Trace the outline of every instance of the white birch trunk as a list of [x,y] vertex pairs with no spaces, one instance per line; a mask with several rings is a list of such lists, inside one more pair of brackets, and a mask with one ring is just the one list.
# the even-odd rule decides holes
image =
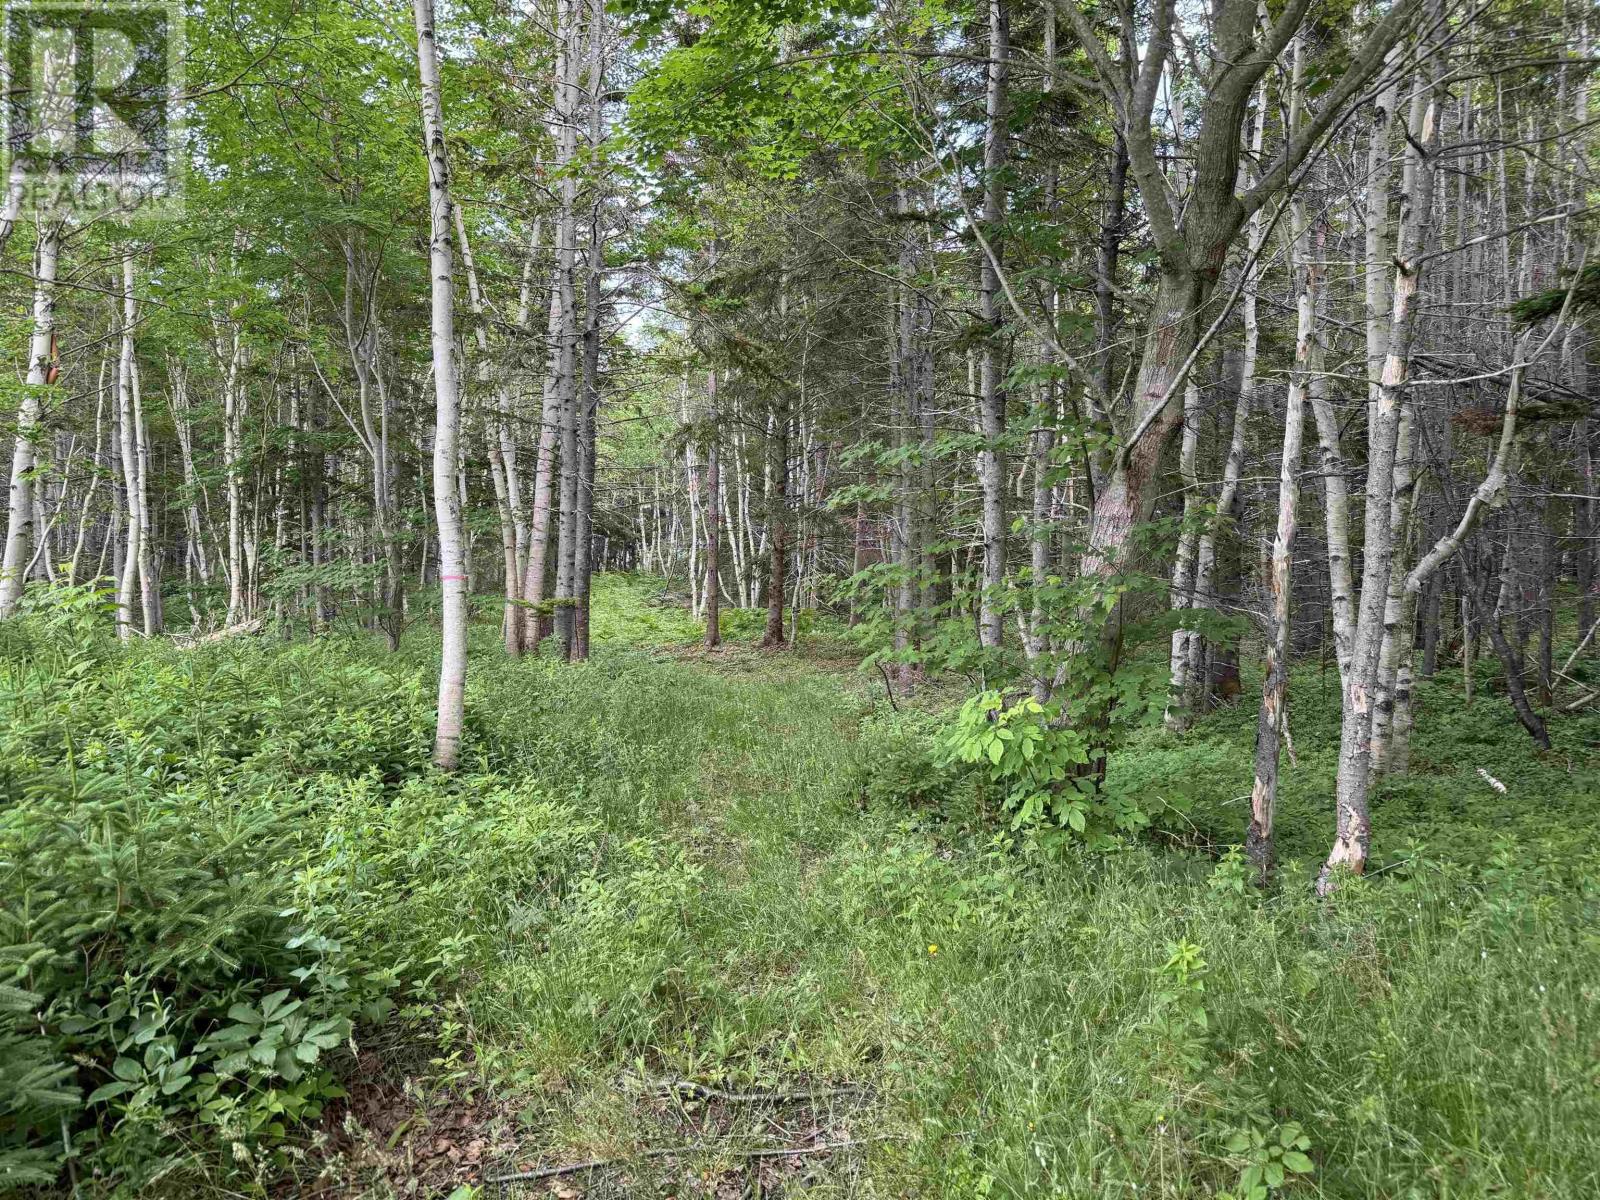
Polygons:
[[9,485],[7,526],[3,557],[0,561],[0,619],[13,615],[17,610],[33,548],[35,523],[32,473],[35,465],[34,439],[39,436],[41,407],[39,391],[45,386],[52,362],[55,321],[55,293],[62,229],[59,223],[40,223],[34,259],[33,322],[30,340],[27,389],[19,403]]
[[[1181,524],[1169,593],[1169,604],[1175,610],[1187,609],[1193,604],[1197,545],[1199,532],[1194,523],[1194,514],[1200,503],[1197,464],[1199,434],[1200,396],[1198,385],[1191,379],[1185,387],[1184,426],[1179,463],[1179,474],[1184,490]],[[1180,732],[1186,727],[1190,713],[1190,641],[1196,634],[1181,625],[1172,632],[1169,660],[1169,690],[1164,722],[1169,731]]]
[[[1006,395],[1003,387],[1004,365],[1000,337],[1000,267],[989,252],[981,256],[979,302],[984,334],[979,366],[980,424],[984,444],[978,455],[978,473],[982,494],[981,534],[983,553],[978,632],[981,645],[994,649],[1000,645],[1003,624],[1001,601],[1006,562],[1005,470],[1001,443],[1006,431]],[[1001,254],[997,229],[1004,216],[1005,196],[1002,175],[1007,156],[1009,21],[1006,0],[988,0],[989,54],[985,102],[984,193],[981,217],[994,256]]]
[[469,611],[462,540],[460,495],[457,490],[458,442],[460,431],[460,402],[455,354],[451,199],[432,0],[414,0],[425,143],[429,170],[431,301],[431,342],[436,404],[433,456],[433,497],[439,545],[443,632],[433,764],[445,771],[458,767],[463,724]]
[[[1321,895],[1335,889],[1340,870],[1363,873],[1370,844],[1369,792],[1371,780],[1372,700],[1376,682],[1392,553],[1390,498],[1393,488],[1401,405],[1407,389],[1410,353],[1417,322],[1417,295],[1423,263],[1421,255],[1426,224],[1431,213],[1434,178],[1433,158],[1439,141],[1437,106],[1431,77],[1419,78],[1414,92],[1398,229],[1389,335],[1380,388],[1372,407],[1366,494],[1370,498],[1366,507],[1362,590],[1355,622],[1351,665],[1343,690],[1340,755],[1336,783],[1336,821],[1333,845],[1316,884]],[[1425,61],[1420,70],[1433,73],[1435,65]]]
[[134,331],[137,315],[134,291],[135,278],[132,251],[124,251],[121,261],[121,285],[122,321],[116,386],[117,390],[122,474],[127,515],[125,556],[117,596],[117,625],[120,638],[126,640],[137,631],[148,636],[154,632],[153,571],[148,541],[148,505],[144,486],[142,422],[136,395]]

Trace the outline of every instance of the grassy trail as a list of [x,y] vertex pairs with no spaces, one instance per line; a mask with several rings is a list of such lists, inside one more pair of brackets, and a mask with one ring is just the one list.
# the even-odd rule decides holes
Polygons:
[[[1253,1163],[1276,1163],[1289,1194],[1337,1196],[1578,1196],[1600,1182],[1600,1109],[1592,1085],[1599,941],[1582,923],[1593,902],[1516,867],[1484,891],[1444,864],[1391,874],[1334,912],[1314,907],[1293,863],[1282,892],[1260,902],[1208,858],[1137,848],[1099,858],[1044,862],[962,808],[862,802],[901,744],[879,687],[829,665],[736,649],[708,660],[605,652],[570,685],[598,703],[590,728],[627,765],[626,778],[589,773],[593,801],[639,857],[622,908],[633,920],[583,945],[508,960],[501,1018],[479,1044],[543,1109],[526,1113],[544,1162],[619,1157],[667,1144],[697,1147],[688,1156],[625,1167],[627,1194],[670,1194],[692,1177],[711,1195],[781,1189],[836,1196],[1203,1196],[1234,1188]],[[824,1106],[678,1104],[640,1090],[640,1080],[683,1079],[737,1092],[859,1085],[866,1098]],[[858,1145],[753,1167],[733,1152],[758,1146],[801,1150],[842,1141]]]

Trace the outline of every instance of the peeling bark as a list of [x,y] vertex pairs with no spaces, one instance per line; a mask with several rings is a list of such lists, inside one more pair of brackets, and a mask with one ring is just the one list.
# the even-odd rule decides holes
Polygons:
[[1423,266],[1421,255],[1427,221],[1431,214],[1439,131],[1434,76],[1439,68],[1430,59],[1414,89],[1398,230],[1388,344],[1379,389],[1370,418],[1366,495],[1383,499],[1366,505],[1363,574],[1350,669],[1345,682],[1336,788],[1336,824],[1332,848],[1316,882],[1319,894],[1327,895],[1337,886],[1339,872],[1363,873],[1370,843],[1369,791],[1371,783],[1372,712],[1393,548],[1391,513],[1387,498],[1392,495],[1402,402],[1407,388],[1410,354],[1417,323],[1417,294]]

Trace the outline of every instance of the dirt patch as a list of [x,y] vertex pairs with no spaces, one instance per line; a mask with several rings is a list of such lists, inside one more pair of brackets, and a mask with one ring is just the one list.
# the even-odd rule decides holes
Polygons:
[[301,1198],[394,1196],[407,1197],[446,1197],[462,1185],[481,1183],[487,1164],[504,1162],[517,1150],[516,1127],[512,1104],[485,1092],[445,1088],[424,1094],[411,1079],[373,1052],[363,1052],[346,1080],[347,1097],[333,1102],[324,1114],[304,1159],[317,1165],[314,1178],[302,1171],[280,1195]]

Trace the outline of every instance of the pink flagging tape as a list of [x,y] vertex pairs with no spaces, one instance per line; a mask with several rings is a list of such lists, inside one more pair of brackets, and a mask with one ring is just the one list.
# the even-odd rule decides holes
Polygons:
[[457,581],[466,581],[468,577],[464,575],[444,575],[440,577],[442,582]]

